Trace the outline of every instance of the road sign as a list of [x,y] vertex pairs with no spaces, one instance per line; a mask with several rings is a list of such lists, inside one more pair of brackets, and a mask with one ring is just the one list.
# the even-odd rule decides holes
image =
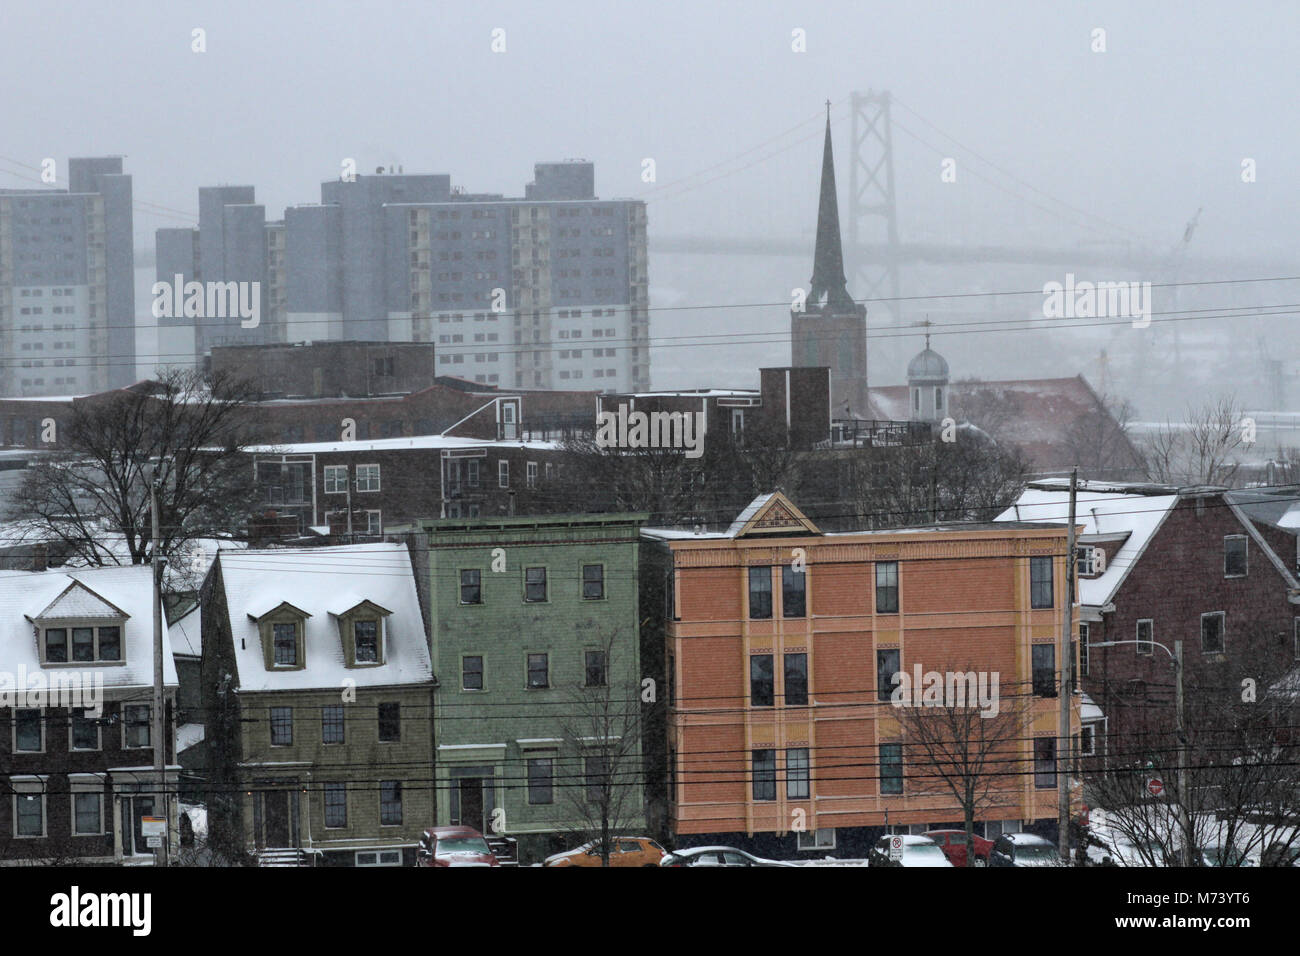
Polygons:
[[1158,778],[1152,778],[1148,781],[1147,788],[1150,794],[1157,797],[1163,793],[1163,782]]
[[901,835],[891,836],[889,850],[889,859],[892,861],[901,861],[903,857],[904,841]]
[[141,834],[147,837],[161,837],[166,834],[167,824],[166,817],[141,816]]

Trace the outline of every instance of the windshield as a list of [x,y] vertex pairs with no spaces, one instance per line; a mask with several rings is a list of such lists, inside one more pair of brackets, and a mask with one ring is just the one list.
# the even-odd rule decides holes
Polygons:
[[1015,847],[1015,861],[1033,864],[1055,862],[1058,858],[1058,852],[1054,847],[1037,845],[1027,845]]
[[473,837],[451,837],[438,840],[436,855],[440,857],[458,854],[490,854],[490,850],[484,839]]

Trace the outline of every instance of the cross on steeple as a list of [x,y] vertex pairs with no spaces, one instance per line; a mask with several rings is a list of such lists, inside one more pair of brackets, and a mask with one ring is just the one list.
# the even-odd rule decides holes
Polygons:
[[930,335],[929,328],[934,324],[929,319],[927,314],[924,321],[916,323],[915,324],[925,329],[925,347],[928,351],[930,347]]

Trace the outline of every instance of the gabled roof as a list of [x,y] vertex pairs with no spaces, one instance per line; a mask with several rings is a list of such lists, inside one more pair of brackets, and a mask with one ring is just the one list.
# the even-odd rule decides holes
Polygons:
[[71,580],[61,594],[52,601],[39,613],[32,616],[32,620],[41,621],[73,620],[82,619],[121,619],[129,616],[122,610],[92,590],[80,581]]
[[[406,546],[394,542],[317,548],[222,551],[219,557],[220,578],[224,591],[235,664],[237,689],[242,692],[339,688],[345,679],[367,687],[430,683],[432,674],[428,645],[409,554]],[[304,630],[305,668],[267,671],[258,625],[249,615],[253,612],[262,613],[287,604],[306,614]],[[384,619],[385,661],[382,665],[347,668],[336,615],[367,601],[390,612]]]
[[247,613],[248,619],[259,623],[269,616],[285,608],[306,618],[312,617],[311,613],[300,607],[288,601],[281,601],[268,607],[250,609]]
[[[151,687],[153,680],[153,590],[152,569],[146,565],[31,571],[0,571],[0,671],[16,674],[24,668],[29,674],[41,670],[35,622],[52,605],[62,614],[67,611],[112,608],[114,620],[126,619],[122,633],[123,664],[95,667],[96,676],[102,675],[105,687]],[[163,638],[164,684],[173,687],[178,683],[172,654],[171,631],[164,619]],[[70,603],[60,604],[59,599],[70,592],[76,596]],[[47,674],[55,672],[57,668],[45,668]]]
[[788,499],[778,491],[758,496],[738,515],[725,533],[725,537],[741,537],[760,534],[801,534],[820,535],[820,530]]

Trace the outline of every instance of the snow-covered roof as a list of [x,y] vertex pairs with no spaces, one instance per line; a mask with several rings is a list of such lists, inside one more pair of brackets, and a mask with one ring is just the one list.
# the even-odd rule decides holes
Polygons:
[[[1099,608],[1110,603],[1129,572],[1179,499],[1178,494],[1160,495],[1128,493],[1115,486],[1106,486],[1105,490],[1096,490],[1091,485],[1077,493],[1076,522],[1083,527],[1080,543],[1085,544],[1092,538],[1126,534],[1117,552],[1107,561],[1105,571],[1096,577],[1079,577],[1078,584],[1080,604]],[[1067,525],[1069,512],[1069,492],[1067,486],[1060,488],[1029,487],[1025,490],[1015,504],[997,517],[996,521],[1032,521]]]
[[205,725],[200,723],[185,723],[178,727],[175,734],[175,747],[177,754],[201,742],[205,736]]
[[[257,691],[340,687],[345,679],[355,681],[357,686],[427,683],[432,679],[431,663],[410,558],[405,544],[376,543],[318,548],[223,551],[219,557],[240,691]],[[347,668],[335,612],[343,602],[353,606],[366,599],[393,613],[384,618],[385,662],[374,666]],[[248,615],[260,616],[285,602],[311,615],[305,619],[305,666],[300,669],[266,670],[258,626]]]
[[436,435],[427,435],[368,440],[315,442],[248,446],[245,451],[256,454],[314,454],[344,452],[370,452],[412,450],[446,450],[523,448],[539,450],[559,450],[561,446],[560,442],[535,440],[492,440]]
[[179,656],[202,657],[202,617],[199,604],[196,603],[181,617],[170,624],[174,653]]
[[[101,674],[105,687],[136,687],[153,685],[153,641],[152,572],[148,566],[115,567],[35,571],[0,571],[0,670],[17,673],[24,667],[29,674],[42,670],[34,621],[44,613],[50,618],[102,618],[105,606],[114,608],[113,618],[126,618],[122,627],[122,665],[93,665],[96,681]],[[164,684],[174,686],[178,683],[172,655],[170,629],[163,623]],[[77,667],[76,665],[44,667],[45,674]]]

